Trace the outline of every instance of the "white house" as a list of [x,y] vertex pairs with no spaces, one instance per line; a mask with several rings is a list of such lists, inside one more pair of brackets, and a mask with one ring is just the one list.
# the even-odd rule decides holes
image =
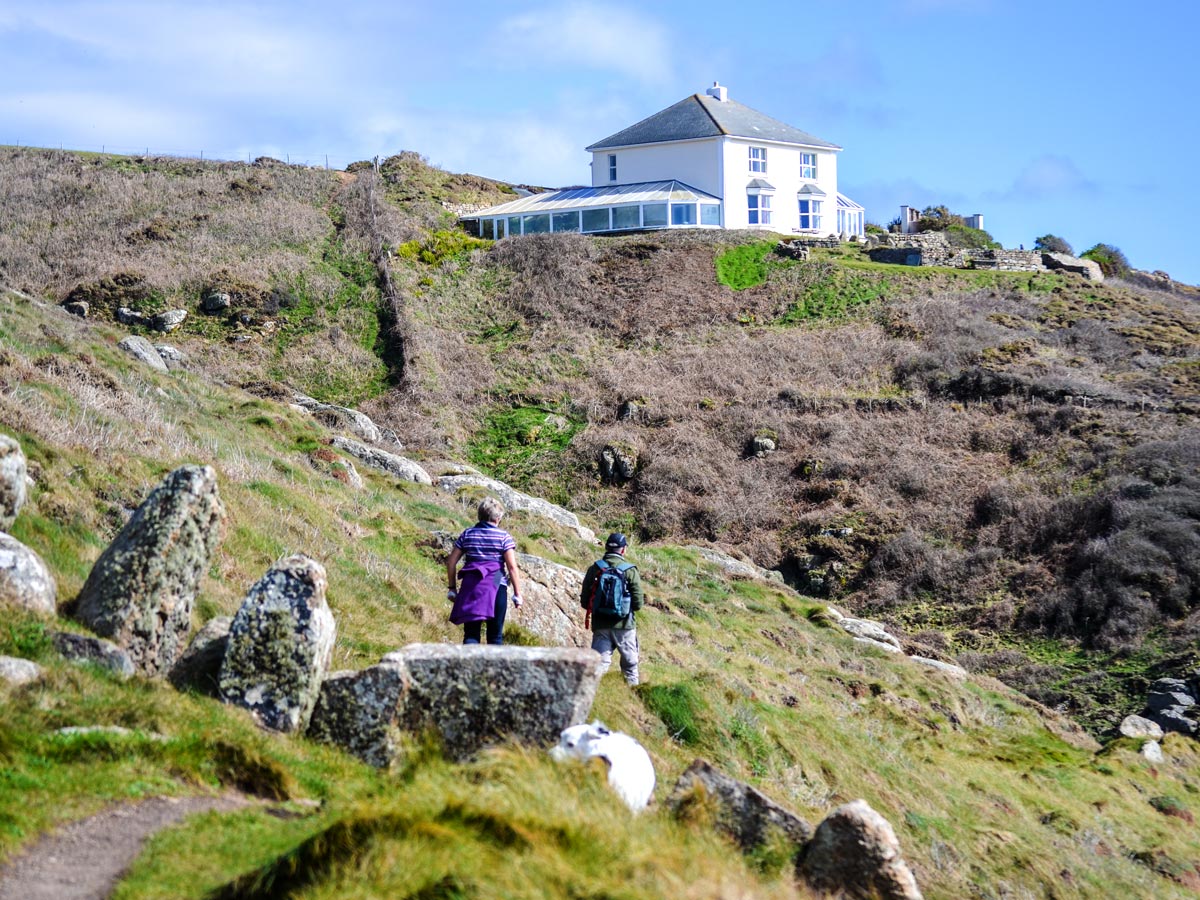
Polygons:
[[670,228],[746,228],[817,236],[864,235],[864,209],[837,191],[837,155],[843,148],[808,134],[730,99],[726,88],[716,83],[703,94],[696,94],[585,148],[592,153],[592,186],[531,195],[471,214],[465,219],[478,220],[481,236],[491,238],[555,231],[598,233]]

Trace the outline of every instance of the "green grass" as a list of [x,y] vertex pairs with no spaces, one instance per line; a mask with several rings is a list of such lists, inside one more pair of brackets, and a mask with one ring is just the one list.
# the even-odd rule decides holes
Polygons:
[[527,485],[534,474],[547,466],[551,460],[562,453],[585,423],[569,418],[570,411],[565,404],[508,406],[496,408],[489,413],[467,449],[471,463],[499,479],[517,485]]
[[744,290],[765,283],[768,272],[767,256],[775,245],[775,241],[761,241],[755,243],[737,246],[719,253],[715,258],[716,273],[718,282],[736,291]]

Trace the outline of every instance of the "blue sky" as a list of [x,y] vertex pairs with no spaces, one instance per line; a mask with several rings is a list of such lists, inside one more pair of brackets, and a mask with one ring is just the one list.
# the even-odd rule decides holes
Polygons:
[[340,167],[354,160],[414,149],[446,169],[547,186],[581,183],[589,177],[586,145],[720,80],[736,100],[841,146],[839,187],[884,225],[900,206],[944,203],[958,213],[984,213],[986,228],[1010,247],[1049,232],[1065,237],[1079,252],[1100,241],[1117,245],[1139,269],[1164,269],[1177,279],[1200,284],[1200,255],[1195,250],[1200,104],[1193,85],[1200,7],[1191,0],[1159,0],[1138,5],[1112,0],[892,0],[870,3],[601,2],[375,2],[112,0],[6,0],[0,4],[0,143],[235,158],[266,155]]

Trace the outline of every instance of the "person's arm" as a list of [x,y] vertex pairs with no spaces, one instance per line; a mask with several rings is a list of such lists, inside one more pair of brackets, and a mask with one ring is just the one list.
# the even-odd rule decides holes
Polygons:
[[583,582],[580,599],[580,606],[585,609],[589,608],[589,602],[594,591],[594,584],[597,574],[595,565],[593,563],[587,570]]
[[640,578],[640,574],[636,566],[627,570],[626,581],[629,589],[630,597],[630,611],[633,612],[642,608],[644,600],[644,596]]
[[512,595],[515,605],[519,607],[522,595],[521,580],[517,564],[515,550],[511,549],[505,551],[504,556],[504,561],[506,565],[512,590]]
[[462,550],[456,546],[452,550],[447,562],[448,599],[454,599],[456,596],[457,580],[457,565],[463,554]]

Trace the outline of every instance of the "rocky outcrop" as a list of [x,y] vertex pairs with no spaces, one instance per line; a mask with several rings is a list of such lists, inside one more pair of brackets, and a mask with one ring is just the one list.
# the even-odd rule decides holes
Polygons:
[[172,345],[166,344],[158,344],[153,347],[167,367],[170,372],[185,367],[186,359],[182,351]]
[[94,637],[66,632],[51,632],[52,643],[59,654],[69,661],[77,663],[89,663],[109,671],[121,679],[132,677],[135,673],[135,664],[129,653],[112,642]]
[[782,584],[784,580],[781,572],[760,567],[713,549],[699,546],[686,546],[682,549],[694,552],[705,560],[718,566],[723,573],[734,578],[753,580],[767,580]]
[[813,834],[812,826],[795,814],[772,800],[750,785],[725,775],[704,759],[696,759],[677,781],[667,802],[673,813],[680,818],[689,819],[696,810],[712,809],[714,826],[734,840],[743,852],[750,853],[773,842],[777,834],[794,845],[797,853]]
[[520,609],[511,613],[511,620],[549,643],[558,646],[590,647],[591,636],[585,625],[585,612],[579,604],[584,575],[580,571],[529,554],[517,553],[517,559],[523,586],[523,603]]
[[38,680],[42,675],[44,671],[42,667],[32,661],[20,658],[7,656],[0,656],[0,683],[6,684],[10,686],[17,686]]
[[331,428],[348,432],[363,440],[374,443],[383,441],[389,438],[396,443],[394,433],[385,433],[369,416],[355,409],[325,403],[298,392],[293,394],[293,403],[312,414],[316,419]]
[[448,759],[466,760],[484,747],[510,741],[546,748],[556,743],[565,727],[583,722],[591,707],[600,675],[600,656],[589,649],[470,645],[414,644],[384,656],[384,662],[399,662],[406,667],[412,682],[399,721],[402,728],[415,733],[432,732],[440,738]]
[[139,672],[152,677],[165,675],[182,651],[190,627],[194,599],[220,537],[226,513],[218,495],[215,471],[211,467],[188,465],[171,472],[142,503],[108,549],[99,557],[78,597],[75,616],[102,637],[109,638],[127,650]]
[[1175,732],[1194,737],[1200,734],[1200,677],[1194,677],[1191,682],[1187,679],[1166,677],[1157,679],[1151,686],[1147,698],[1147,704],[1141,715],[1160,726],[1164,732]]
[[193,690],[209,696],[217,696],[219,689],[219,675],[228,647],[232,618],[223,616],[214,618],[204,625],[193,637],[187,648],[170,670],[168,677],[173,685],[182,690]]
[[1047,269],[1066,271],[1081,275],[1086,279],[1097,282],[1101,282],[1105,279],[1100,265],[1093,260],[1077,258],[1068,254],[1061,253],[1045,252],[1042,256],[1042,263]]
[[174,309],[158,313],[150,317],[149,324],[152,329],[164,333],[168,333],[181,327],[188,315],[187,311],[182,309]]
[[868,641],[887,649],[891,652],[900,652],[902,648],[898,639],[892,635],[880,624],[869,620],[847,617],[842,617],[838,622],[839,626],[857,639]]
[[968,674],[967,670],[957,665],[930,658],[913,655],[909,657],[912,661],[928,668],[934,669],[943,672],[953,678],[961,680],[967,678]]
[[168,368],[165,362],[150,342],[145,338],[138,335],[132,335],[125,338],[118,343],[118,347],[152,369],[162,373],[168,373]]
[[321,684],[319,696],[308,727],[307,736],[315,740],[339,746],[370,765],[378,767],[387,767],[396,756],[398,737],[398,717],[407,696],[409,677],[406,666],[398,660],[390,660],[360,671],[346,671],[330,674]]
[[837,808],[821,823],[805,848],[798,867],[798,874],[816,890],[860,900],[921,900],[922,896],[911,871],[902,856],[899,844],[892,826],[863,800],[857,800]]
[[636,449],[629,445],[623,444],[611,444],[605,446],[601,451],[598,457],[599,468],[602,481],[608,484],[620,485],[629,482],[636,476],[639,458]]
[[577,516],[564,508],[539,498],[532,497],[516,490],[506,484],[481,475],[442,476],[437,483],[441,489],[453,494],[473,488],[494,496],[501,501],[509,512],[522,511],[548,519],[573,530],[585,541],[596,542],[596,534],[581,524]]
[[1161,727],[1155,722],[1147,718],[1136,715],[1129,715],[1119,725],[1119,732],[1122,736],[1132,738],[1143,738],[1156,741],[1162,738],[1164,733]]
[[37,553],[6,533],[0,532],[0,607],[7,606],[14,607],[44,615],[54,615],[56,610],[57,589],[55,581],[47,566]]
[[321,682],[329,666],[337,628],[326,601],[327,574],[319,562],[302,555],[293,555],[276,564],[250,590],[231,624],[228,647],[219,676],[219,691],[222,701],[246,708],[263,727],[282,732],[304,732],[316,703]]
[[425,469],[411,460],[391,453],[367,446],[359,442],[335,435],[331,441],[332,445],[357,458],[370,467],[389,474],[401,480],[427,485],[433,485],[433,479]]
[[26,460],[19,444],[16,440],[6,435],[0,434],[0,531],[8,531],[12,526],[19,511],[26,501],[27,495],[27,467]]

